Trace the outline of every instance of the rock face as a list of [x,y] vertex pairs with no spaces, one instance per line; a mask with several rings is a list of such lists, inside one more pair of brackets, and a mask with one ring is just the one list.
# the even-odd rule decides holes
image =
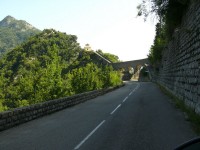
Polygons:
[[30,24],[25,21],[21,20],[18,20],[11,16],[8,16],[4,18],[0,23],[0,27],[6,27],[14,29],[17,29],[22,31],[33,30],[38,31],[38,29],[34,27]]
[[181,25],[179,29],[173,34],[173,39],[163,51],[162,68],[160,68],[160,73],[157,78],[158,82],[169,89],[173,93],[178,97],[183,100],[186,104],[192,108],[198,113],[200,114],[200,5],[199,1],[192,1],[186,13],[182,20],[183,20]]
[[40,32],[41,31],[34,27],[30,24],[25,21],[21,20],[18,20],[11,16],[7,16],[1,21],[0,22],[0,58],[1,56],[1,55],[10,49],[12,49],[23,42],[24,41],[28,39],[29,37],[34,35]]
[[16,19],[10,16],[8,16],[6,17],[0,22],[0,26],[2,27],[6,27],[9,26],[10,23]]

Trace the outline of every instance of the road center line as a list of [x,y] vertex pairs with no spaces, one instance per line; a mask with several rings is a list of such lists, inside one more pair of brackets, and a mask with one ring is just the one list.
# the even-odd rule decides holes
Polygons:
[[123,103],[128,99],[128,95],[123,101]]
[[140,84],[136,84],[138,85],[134,88],[136,89],[133,89],[132,93],[136,91],[140,86]]
[[136,84],[138,85],[129,93],[129,97],[130,96],[139,88],[140,84]]
[[86,136],[74,149],[75,150],[79,149],[82,145],[83,144],[95,133],[98,129],[99,128],[105,123],[105,120],[103,120],[99,125]]
[[140,85],[139,83],[137,86],[137,90],[140,86]]
[[110,113],[111,115],[115,113],[114,112],[122,105],[120,104]]

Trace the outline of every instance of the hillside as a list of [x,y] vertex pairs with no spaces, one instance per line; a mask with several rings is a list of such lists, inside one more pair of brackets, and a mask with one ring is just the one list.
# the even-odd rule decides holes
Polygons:
[[62,97],[93,90],[121,84],[120,74],[112,69],[110,66],[104,66],[97,60],[92,59],[94,54],[83,51],[77,42],[77,37],[73,35],[68,35],[64,33],[58,32],[52,29],[48,30],[47,29],[31,38],[6,54],[0,61],[0,111],[6,110],[12,108],[24,106]]
[[21,20],[18,20],[10,16],[6,16],[1,22],[0,20],[0,57],[6,52],[11,49],[12,49],[21,43],[26,40],[30,37],[40,32],[42,32],[25,21]]

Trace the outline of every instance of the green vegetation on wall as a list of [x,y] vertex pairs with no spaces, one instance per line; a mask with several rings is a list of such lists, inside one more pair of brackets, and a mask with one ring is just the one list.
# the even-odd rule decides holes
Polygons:
[[163,49],[172,38],[175,29],[179,27],[181,23],[182,19],[183,16],[189,4],[189,0],[152,0],[154,1],[147,0],[143,0],[141,4],[137,7],[138,9],[138,16],[144,16],[145,21],[146,20],[148,16],[153,14],[158,17],[158,22],[156,26],[156,34],[153,45],[152,46],[149,52],[148,56],[151,63],[156,66],[158,64],[159,64],[162,58],[162,51]]

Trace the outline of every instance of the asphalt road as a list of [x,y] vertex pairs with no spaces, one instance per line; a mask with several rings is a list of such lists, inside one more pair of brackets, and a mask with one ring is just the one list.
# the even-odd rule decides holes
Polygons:
[[196,136],[192,130],[189,122],[185,121],[183,113],[175,109],[169,101],[168,97],[161,93],[158,87],[154,83],[127,82],[125,86],[121,88],[78,105],[61,111],[48,116],[43,117],[7,130],[0,132],[0,150],[72,150],[76,149],[85,150],[169,150],[186,141]]

